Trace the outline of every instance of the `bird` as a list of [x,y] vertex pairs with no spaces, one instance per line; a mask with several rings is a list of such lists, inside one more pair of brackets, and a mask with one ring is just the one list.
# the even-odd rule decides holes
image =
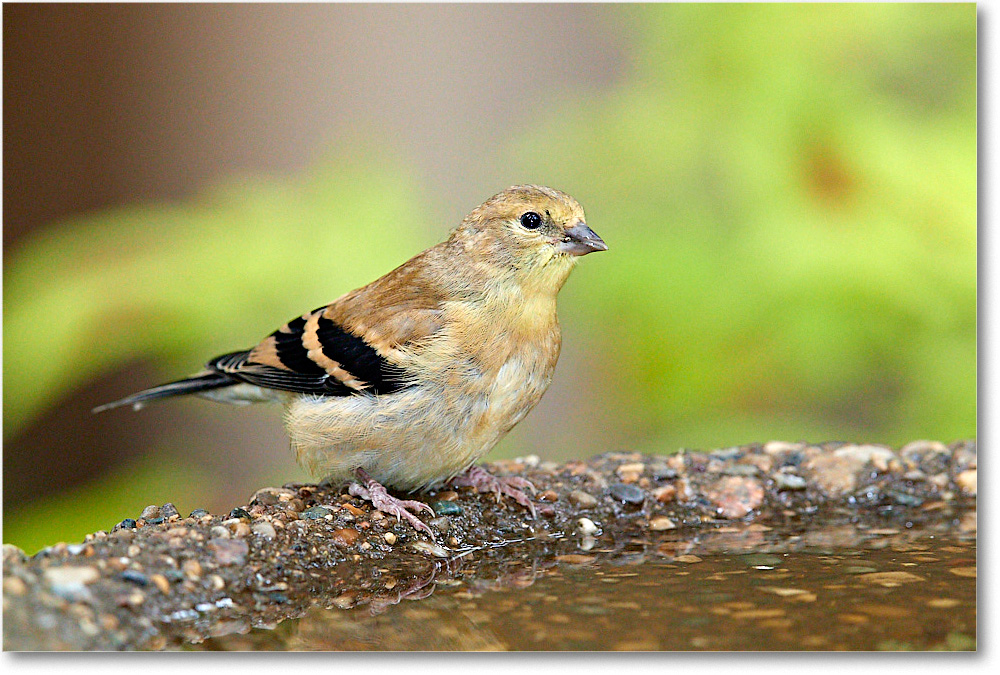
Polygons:
[[534,505],[524,491],[535,487],[521,476],[498,477],[475,464],[537,404],[551,383],[562,342],[556,307],[557,294],[582,256],[609,248],[587,224],[582,206],[565,192],[538,185],[516,185],[499,192],[471,211],[444,241],[420,253],[387,274],[319,308],[292,319],[250,349],[223,354],[209,361],[202,371],[95,408],[94,413],[128,405],[137,410],[154,400],[187,395],[238,405],[272,401],[284,405],[284,423],[298,463],[315,476],[348,484],[349,494],[371,502],[373,507],[435,538],[430,528],[414,514],[435,512],[422,501],[394,497],[389,490],[411,493],[447,485],[507,496],[535,515]]

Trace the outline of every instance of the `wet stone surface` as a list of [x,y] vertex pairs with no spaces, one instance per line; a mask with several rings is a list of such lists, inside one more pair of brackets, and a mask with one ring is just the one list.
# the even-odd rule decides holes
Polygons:
[[4,546],[4,649],[739,649],[975,649],[976,445],[971,441],[949,445],[923,440],[896,450],[880,446],[773,442],[714,452],[653,456],[617,452],[559,466],[531,457],[489,465],[496,474],[521,474],[536,484],[537,519],[520,507],[468,489],[418,495],[441,508],[431,522],[436,541],[333,487],[294,484],[259,490],[248,503],[222,515],[195,512],[185,519],[170,505],[144,508],[133,524],[126,518],[110,532],[96,532],[80,544],[57,544],[29,557],[14,547]]

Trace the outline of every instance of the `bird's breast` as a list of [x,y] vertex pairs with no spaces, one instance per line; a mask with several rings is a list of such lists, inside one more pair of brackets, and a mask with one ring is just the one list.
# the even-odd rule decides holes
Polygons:
[[560,350],[560,337],[557,323],[553,321],[532,326],[527,330],[519,330],[509,323],[506,331],[496,331],[470,345],[463,360],[470,366],[460,378],[465,380],[453,390],[461,396],[468,396],[473,402],[473,413],[468,420],[470,437],[493,438],[489,443],[494,442],[518,422],[538,403],[551,381]]

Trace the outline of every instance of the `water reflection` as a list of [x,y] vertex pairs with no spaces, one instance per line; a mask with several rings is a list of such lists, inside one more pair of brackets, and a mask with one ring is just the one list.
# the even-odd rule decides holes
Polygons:
[[231,624],[198,644],[184,644],[183,649],[382,650],[824,650],[975,649],[976,626],[976,512],[959,511],[931,523],[862,521],[855,515],[807,523],[790,521],[778,526],[731,524],[694,533],[641,533],[584,550],[566,540],[554,549],[532,541],[486,550],[467,551],[452,558],[429,561],[416,578],[384,567],[361,587],[330,594],[298,612],[299,618],[268,624]]

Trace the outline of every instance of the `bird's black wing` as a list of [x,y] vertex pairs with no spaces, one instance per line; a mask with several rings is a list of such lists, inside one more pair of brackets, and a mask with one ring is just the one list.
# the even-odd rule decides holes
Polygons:
[[393,393],[411,384],[402,372],[363,339],[343,329],[324,314],[327,308],[323,307],[290,321],[265,339],[252,350],[228,354],[215,358],[207,364],[209,369],[261,387],[322,396],[343,396],[361,393],[380,395]]

